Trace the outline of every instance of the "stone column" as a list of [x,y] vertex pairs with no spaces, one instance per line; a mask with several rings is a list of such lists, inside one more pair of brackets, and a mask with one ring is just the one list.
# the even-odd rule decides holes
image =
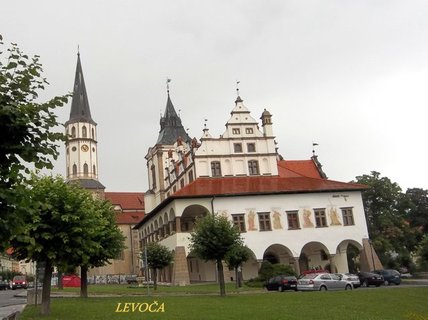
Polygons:
[[294,269],[297,275],[300,275],[301,274],[300,269],[299,261],[299,257],[293,257],[294,259]]
[[190,284],[190,280],[187,262],[187,259],[185,250],[184,246],[177,246],[175,249],[175,253],[174,260],[172,276],[172,284],[175,285],[183,286],[189,284]]
[[175,219],[176,223],[176,231],[177,233],[181,232],[181,221],[180,217],[176,217]]

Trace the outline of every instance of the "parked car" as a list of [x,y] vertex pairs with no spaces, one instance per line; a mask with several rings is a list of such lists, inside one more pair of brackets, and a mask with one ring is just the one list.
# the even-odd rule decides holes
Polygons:
[[345,290],[352,290],[353,286],[352,282],[346,280],[342,280],[337,274],[323,273],[311,273],[313,274],[308,274],[298,280],[297,289],[299,291],[336,290],[344,289]]
[[268,290],[276,290],[281,292],[285,290],[297,290],[297,278],[293,276],[292,276],[281,275],[270,278],[264,285],[264,287]]
[[10,289],[9,284],[9,282],[4,280],[0,280],[0,290],[6,290]]
[[353,274],[349,273],[337,273],[337,274],[342,280],[349,281],[353,284],[353,288],[357,288],[361,286],[360,280],[358,276],[358,275]]
[[125,280],[128,284],[136,284],[138,283],[137,278],[137,276],[135,275],[129,275],[131,276],[127,276],[126,275]]
[[27,289],[28,285],[28,284],[27,280],[25,276],[14,276],[12,282],[12,289],[14,290],[18,288],[22,288]]
[[400,273],[396,270],[390,269],[384,269],[382,270],[375,270],[374,272],[378,274],[383,276],[384,282],[385,285],[389,285],[392,283],[396,284],[394,285],[399,285],[401,282],[401,277]]
[[360,280],[361,286],[365,287],[369,287],[370,285],[374,285],[378,287],[384,283],[384,280],[382,276],[378,274],[370,272],[360,272],[359,271],[358,276]]

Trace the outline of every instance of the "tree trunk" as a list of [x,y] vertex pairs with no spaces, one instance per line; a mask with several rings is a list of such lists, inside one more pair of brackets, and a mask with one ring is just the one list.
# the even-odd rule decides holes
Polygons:
[[235,287],[238,288],[240,287],[240,281],[239,276],[238,267],[235,267]]
[[41,313],[43,315],[48,315],[50,312],[50,301],[51,285],[51,281],[53,269],[52,262],[49,260],[47,260],[45,266],[42,294]]
[[63,290],[63,284],[62,280],[63,276],[63,272],[58,270],[58,288],[59,290]]
[[87,277],[88,267],[86,266],[81,266],[81,283],[80,297],[84,298],[88,298],[88,297],[87,282],[88,284]]
[[224,272],[221,258],[216,260],[217,264],[218,277],[220,288],[220,294],[221,296],[225,296],[226,294],[225,287]]
[[242,286],[242,282],[243,278],[242,273],[242,266],[240,265],[239,267],[238,265],[237,272],[238,270],[237,274],[238,284],[238,288],[241,288]]
[[157,270],[155,267],[153,270],[153,276],[154,286],[154,290],[157,290]]

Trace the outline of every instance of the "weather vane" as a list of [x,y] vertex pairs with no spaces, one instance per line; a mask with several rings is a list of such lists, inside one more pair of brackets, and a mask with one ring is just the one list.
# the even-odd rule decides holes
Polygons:
[[236,83],[236,88],[237,96],[239,96],[239,87],[240,81],[237,80]]
[[167,91],[169,94],[169,84],[171,81],[171,79],[167,77],[166,81]]
[[315,146],[318,146],[318,143],[314,143],[313,141],[312,145],[313,147],[312,154],[313,152],[313,156],[315,156]]

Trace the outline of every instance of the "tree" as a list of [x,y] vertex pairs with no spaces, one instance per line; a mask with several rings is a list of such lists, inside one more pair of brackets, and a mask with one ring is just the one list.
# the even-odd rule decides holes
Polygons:
[[[153,271],[154,290],[157,290],[157,270],[160,270],[170,265],[173,260],[173,254],[171,250],[164,246],[158,243],[149,243],[147,246],[147,261],[148,267],[152,269]],[[145,253],[141,252],[142,258]]]
[[10,242],[14,250],[14,256],[20,260],[29,260],[45,263],[42,297],[41,313],[46,316],[50,311],[50,297],[52,272],[55,265],[63,269],[73,264],[75,256],[84,255],[88,246],[92,248],[97,246],[96,239],[87,235],[94,232],[94,224],[98,223],[89,210],[93,201],[91,194],[74,184],[66,184],[61,177],[41,177],[33,176],[26,190],[27,196],[21,200],[27,202],[19,208],[27,208],[26,214],[22,214],[22,219],[24,224],[21,232],[12,236]]
[[246,262],[252,255],[252,251],[246,246],[241,244],[237,244],[232,246],[230,250],[226,253],[225,260],[229,267],[234,269],[235,271],[236,288],[240,288],[242,285],[242,264]]
[[197,218],[194,229],[190,237],[191,244],[190,245],[191,251],[198,257],[206,261],[211,260],[216,260],[220,289],[220,296],[226,296],[223,266],[222,262],[231,248],[237,245],[242,245],[243,241],[239,232],[226,217],[218,215],[208,215],[198,219]]
[[416,228],[420,228],[421,234],[428,233],[428,190],[417,188],[408,188],[405,195],[409,198],[411,210],[409,210],[408,217],[410,221],[410,225]]
[[[26,179],[29,172],[29,167],[33,166],[39,169],[53,167],[52,160],[57,158],[59,152],[57,142],[65,139],[64,135],[53,130],[58,124],[56,116],[53,112],[55,108],[63,106],[67,101],[67,96],[56,97],[45,103],[36,102],[39,92],[43,90],[48,82],[42,76],[42,66],[39,62],[39,56],[29,57],[21,52],[16,44],[12,44],[10,48],[5,52],[3,48],[2,36],[0,35],[0,151],[0,247],[6,245],[10,236],[18,231],[23,225],[16,209],[18,204],[24,205],[19,201],[25,194],[25,188],[20,184]],[[19,210],[20,213],[26,210]]]
[[87,273],[89,268],[100,267],[108,264],[110,259],[117,258],[125,247],[124,242],[125,238],[122,233],[116,225],[115,215],[111,202],[90,196],[84,203],[83,209],[86,214],[86,224],[89,226],[81,236],[81,248],[69,255],[67,260],[62,268],[65,270],[70,267],[75,268],[80,267],[81,271],[81,282],[80,297],[88,298]]
[[425,235],[422,240],[418,248],[417,254],[419,258],[419,267],[420,269],[425,271],[428,270],[428,235]]
[[385,177],[381,177],[379,172],[372,171],[370,175],[357,176],[357,182],[368,186],[369,188],[362,193],[369,233],[373,243],[374,247],[383,263],[391,267],[396,267],[397,261],[406,261],[411,252],[415,250],[418,242],[418,237],[419,231],[411,227],[407,217],[408,213],[411,208],[407,197],[402,192],[398,184]]

